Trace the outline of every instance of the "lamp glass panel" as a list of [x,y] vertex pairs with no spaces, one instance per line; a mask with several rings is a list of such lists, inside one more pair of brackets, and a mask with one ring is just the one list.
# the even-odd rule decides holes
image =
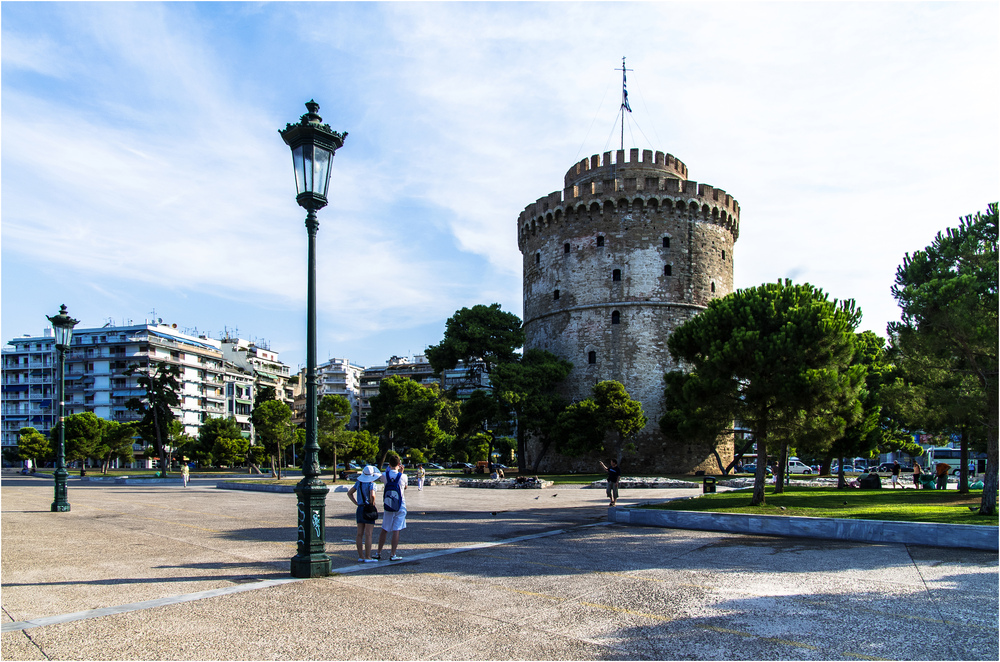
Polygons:
[[69,347],[72,335],[72,326],[54,326],[55,345]]
[[293,163],[295,174],[295,181],[297,194],[301,194],[304,190],[305,176],[305,169],[303,157],[303,146],[299,145],[293,149]]
[[314,146],[311,144],[304,144],[302,147],[304,178],[303,188],[299,192],[314,192],[313,162]]
[[318,146],[314,148],[314,174],[315,192],[326,199],[331,169],[331,165],[332,155],[330,151]]

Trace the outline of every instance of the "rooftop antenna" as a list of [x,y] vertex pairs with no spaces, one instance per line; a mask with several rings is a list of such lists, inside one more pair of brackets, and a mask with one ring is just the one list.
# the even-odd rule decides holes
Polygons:
[[615,69],[622,71],[623,76],[622,91],[622,101],[620,109],[621,113],[621,135],[620,150],[624,150],[624,125],[625,111],[631,113],[632,111],[628,101],[627,83],[626,76],[626,71],[631,71],[634,69],[627,69],[625,65],[626,58],[623,56],[621,69]]

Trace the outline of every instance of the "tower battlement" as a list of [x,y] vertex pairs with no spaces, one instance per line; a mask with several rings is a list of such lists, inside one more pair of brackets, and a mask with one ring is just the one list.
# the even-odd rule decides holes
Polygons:
[[738,238],[740,208],[736,199],[721,189],[687,179],[688,167],[673,155],[658,151],[644,150],[640,161],[638,149],[630,149],[630,157],[626,162],[624,150],[618,150],[612,162],[611,151],[582,160],[566,172],[563,191],[555,191],[526,206],[518,218],[518,245],[524,252],[527,239],[572,213],[616,213],[657,212],[683,214],[694,220],[720,225],[730,232],[734,242]]

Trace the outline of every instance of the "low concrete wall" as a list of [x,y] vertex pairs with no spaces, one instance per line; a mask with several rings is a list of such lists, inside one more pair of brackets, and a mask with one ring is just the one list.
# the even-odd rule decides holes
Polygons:
[[143,485],[166,484],[174,484],[183,485],[183,479],[179,477],[175,478],[138,478],[120,477],[114,479],[114,484],[119,485]]
[[216,487],[218,489],[270,492],[277,493],[294,493],[295,486],[289,485],[265,484],[242,483],[228,482],[217,482]]
[[969,525],[805,517],[716,513],[611,507],[608,511],[608,521],[630,525],[713,531],[757,535],[769,535],[880,543],[897,543],[947,547],[956,547],[998,551],[998,527],[986,525]]

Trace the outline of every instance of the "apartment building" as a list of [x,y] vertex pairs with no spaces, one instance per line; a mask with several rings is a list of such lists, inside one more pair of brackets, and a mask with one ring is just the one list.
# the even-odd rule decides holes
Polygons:
[[[194,336],[178,331],[176,326],[159,322],[134,325],[75,329],[71,347],[65,356],[66,415],[91,412],[101,418],[125,422],[137,420],[138,416],[124,406],[130,398],[145,396],[145,390],[138,386],[138,376],[124,374],[129,367],[137,364],[141,370],[162,362],[180,368],[180,402],[174,411],[186,434],[197,436],[201,423],[211,417],[235,416],[245,434],[252,438],[250,417],[256,385],[261,384],[275,387],[277,397],[291,403],[292,394],[288,379],[289,369],[277,359],[277,353],[241,339],[214,340],[205,336]],[[4,448],[16,446],[19,428],[30,425],[47,435],[56,420],[57,360],[51,329],[46,329],[41,336],[24,336],[9,341],[2,351],[2,388],[0,444]],[[137,460],[145,462],[141,446],[136,445]]]
[[[359,430],[359,415],[360,381],[364,368],[350,363],[348,359],[334,358],[316,367],[317,382],[317,394],[318,400],[327,395],[339,395],[346,398],[352,407],[350,421],[344,426],[347,430]],[[294,387],[295,399],[293,419],[297,424],[305,424],[305,399],[306,371],[304,367],[298,374],[298,380]]]

